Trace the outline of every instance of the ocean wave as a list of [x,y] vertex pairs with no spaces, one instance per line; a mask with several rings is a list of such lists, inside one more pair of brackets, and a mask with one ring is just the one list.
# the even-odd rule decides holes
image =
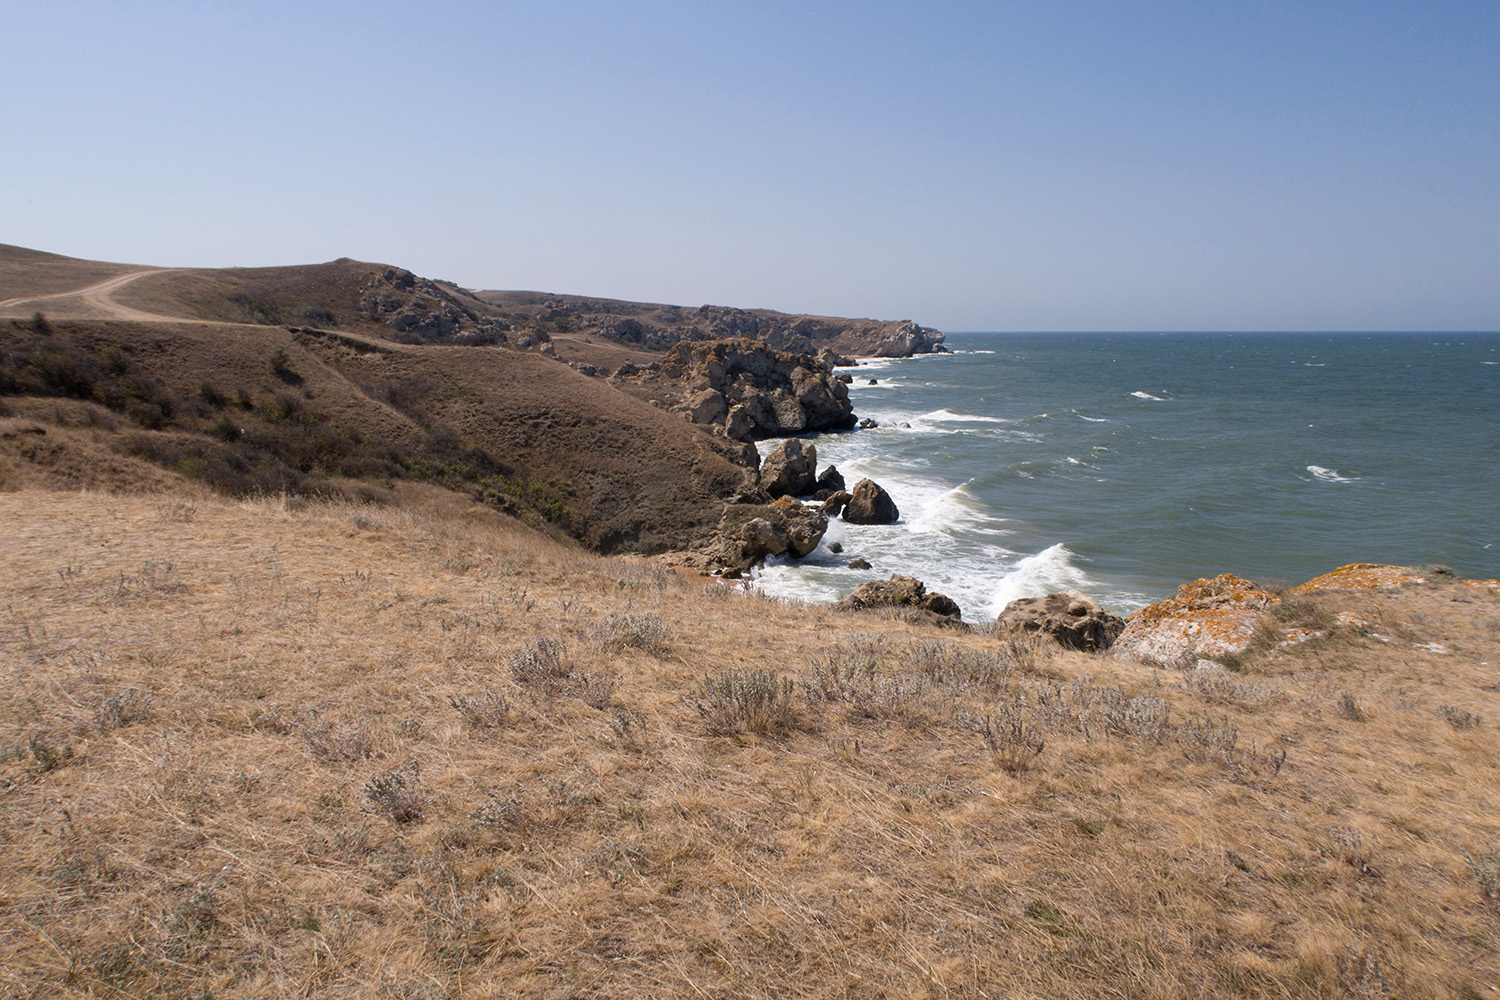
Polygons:
[[1091,417],[1082,413],[1076,409],[1069,411],[1081,419],[1088,422],[1109,422],[1109,418]]
[[958,413],[946,408],[928,412],[912,418],[912,422],[921,421],[929,423],[975,423],[1008,424],[1015,423],[1013,419],[979,415]]
[[1132,397],[1148,400],[1157,401],[1167,401],[1166,398],[1151,394],[1144,391],[1137,390],[1130,393]]
[[975,481],[971,479],[962,484],[939,494],[935,497],[929,496],[917,501],[920,506],[919,512],[903,521],[910,532],[922,534],[943,532],[949,533],[977,531],[986,532],[994,530],[1006,522],[1006,518],[989,513],[983,501],[967,488]]
[[1000,578],[993,591],[989,612],[990,617],[997,616],[1010,602],[1020,598],[1041,596],[1067,589],[1083,589],[1092,585],[1092,581],[1074,562],[1075,555],[1062,543],[1057,543],[1037,553],[1018,560],[1014,566]]
[[1321,481],[1337,483],[1347,483],[1359,481],[1362,477],[1343,473],[1337,470],[1315,465],[1310,465],[1305,468],[1316,478]]

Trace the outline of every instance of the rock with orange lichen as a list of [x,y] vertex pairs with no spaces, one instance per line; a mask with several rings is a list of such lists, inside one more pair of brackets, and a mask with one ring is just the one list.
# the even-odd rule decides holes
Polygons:
[[1243,652],[1254,637],[1262,611],[1280,602],[1280,597],[1230,573],[1181,585],[1175,597],[1141,609],[1133,615],[1111,649],[1111,655],[1167,666],[1188,666],[1200,659],[1208,659]]
[[1427,582],[1425,577],[1414,568],[1379,564],[1357,563],[1347,565],[1292,588],[1286,593],[1290,596],[1300,596],[1322,591],[1339,590],[1379,590],[1394,589],[1413,584],[1421,584]]

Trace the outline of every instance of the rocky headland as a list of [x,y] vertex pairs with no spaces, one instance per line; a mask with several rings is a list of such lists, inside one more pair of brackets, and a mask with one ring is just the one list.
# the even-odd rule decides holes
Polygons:
[[574,338],[595,337],[620,344],[661,352],[682,341],[753,339],[775,350],[814,355],[826,350],[847,356],[896,357],[943,352],[943,333],[908,320],[886,321],[782,313],[770,310],[706,305],[697,308],[525,291],[477,291],[470,294],[501,311],[508,318]]

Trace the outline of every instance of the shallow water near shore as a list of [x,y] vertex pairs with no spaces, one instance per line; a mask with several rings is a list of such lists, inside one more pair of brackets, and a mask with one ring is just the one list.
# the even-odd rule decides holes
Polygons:
[[[850,371],[856,415],[877,420],[878,428],[813,436],[821,468],[835,463],[850,485],[866,476],[886,487],[902,511],[895,526],[857,526],[835,519],[819,549],[800,564],[774,559],[755,576],[755,586],[773,595],[816,601],[835,600],[864,581],[907,572],[958,601],[970,622],[993,617],[1009,600],[1075,586],[1122,613],[1166,597],[1183,581],[1227,571],[1264,581],[1296,583],[1350,562],[1449,565],[1462,576],[1488,578],[1500,575],[1500,334],[1242,334],[951,334],[946,341],[954,354],[868,360]],[[858,555],[873,564],[866,572],[845,568]],[[761,442],[763,457],[781,442]]]

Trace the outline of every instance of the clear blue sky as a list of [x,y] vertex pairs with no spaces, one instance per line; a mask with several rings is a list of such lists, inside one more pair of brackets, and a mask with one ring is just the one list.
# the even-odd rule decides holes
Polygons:
[[90,258],[195,266],[295,264],[346,256],[393,263],[472,287],[542,289],[690,304],[709,303],[915,320],[949,330],[1208,329],[1500,329],[1500,0],[1229,2],[742,2],[128,3],[13,0],[6,5],[0,79],[0,241]]

